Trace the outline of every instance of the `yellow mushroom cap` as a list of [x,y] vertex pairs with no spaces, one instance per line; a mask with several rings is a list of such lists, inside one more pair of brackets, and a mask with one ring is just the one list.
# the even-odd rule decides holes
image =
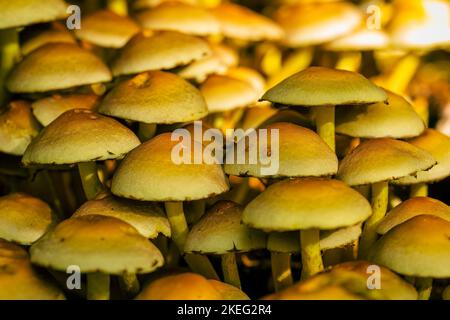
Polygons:
[[407,200],[398,205],[391,210],[378,225],[377,230],[378,234],[384,234],[396,226],[416,216],[425,214],[439,217],[450,222],[450,207],[441,201],[427,197],[415,197]]
[[206,57],[211,54],[211,50],[208,44],[205,40],[189,35],[171,31],[165,31],[154,34],[147,32],[140,33],[134,36],[122,49],[112,64],[112,71],[114,76],[138,73],[151,70],[166,69],[171,69],[175,67],[188,64],[192,62]]
[[256,129],[267,120],[278,113],[280,112],[276,109],[271,107],[269,102],[259,102],[255,103],[252,107],[247,108],[242,124],[242,128],[245,130],[250,129]]
[[315,228],[328,230],[353,225],[361,222],[368,218],[372,213],[369,202],[359,193],[340,181],[314,178],[303,179],[285,180],[272,185],[248,204],[243,213],[243,222],[251,227],[268,231],[285,231]]
[[388,47],[389,43],[389,37],[386,33],[381,30],[373,29],[368,29],[364,27],[350,34],[337,39],[325,45],[325,50],[336,51],[360,51],[379,50]]
[[75,30],[75,34],[78,39],[84,40],[96,45],[103,47],[114,48],[120,48],[124,46],[132,36],[139,32],[140,28],[137,23],[128,17],[119,15],[109,10],[99,10],[83,18],[82,23],[82,28]]
[[188,253],[215,254],[225,254],[229,252],[247,252],[252,250],[261,249],[266,247],[266,237],[264,233],[258,230],[253,230],[242,224],[241,225],[242,211],[242,207],[230,201],[220,201],[213,206],[191,229],[186,240],[184,251]]
[[433,182],[442,180],[450,175],[450,137],[436,130],[428,128],[419,136],[408,140],[409,143],[417,147],[427,151],[433,156],[437,163],[434,167],[427,171],[419,171],[416,176],[405,177],[395,182],[399,184],[406,185],[424,182]]
[[253,86],[249,82],[223,75],[210,75],[201,86],[200,90],[205,99],[210,112],[222,112],[246,106],[256,102],[260,96]]
[[23,93],[42,92],[63,89],[90,84],[102,82],[107,82],[111,80],[111,73],[105,64],[94,54],[71,43],[49,43],[40,47],[32,52],[19,62],[9,75],[6,84],[9,91],[16,93]]
[[65,300],[64,294],[52,283],[45,280],[33,269],[26,251],[20,247],[4,240],[0,238],[0,300]]
[[131,79],[123,81],[113,88],[105,97],[99,107],[99,112],[108,115],[125,119],[148,123],[170,123],[187,122],[200,119],[207,115],[208,112],[205,100],[198,89],[185,80],[175,74],[159,71],[153,71],[140,74]]
[[157,136],[141,145],[126,156],[115,173],[112,182],[112,193],[122,197],[140,200],[155,201],[180,201],[201,199],[226,192],[229,187],[221,166],[217,164],[209,164],[204,161],[194,164],[194,149],[202,150],[202,143],[195,141],[191,141],[192,150],[184,151],[191,154],[191,163],[176,164],[172,158],[172,153],[175,147],[182,143],[178,138],[172,141],[171,133],[165,133]]
[[420,135],[425,129],[425,124],[409,102],[401,96],[386,90],[388,97],[388,105],[383,102],[368,105],[356,106],[349,108],[338,108],[336,111],[336,132],[342,134],[354,137],[369,138],[379,138],[383,137],[400,138],[408,138]]
[[[278,172],[275,174],[271,173],[270,176],[276,177],[323,176],[333,175],[337,172],[338,166],[338,160],[335,154],[321,138],[316,133],[309,129],[285,122],[281,122],[272,124],[266,127],[267,131],[267,137],[272,136],[272,130],[277,130],[279,138],[278,146],[270,140],[267,144],[267,150],[272,150],[271,155],[274,155],[272,148],[278,148]],[[242,164],[237,163],[229,164],[225,164],[224,169],[227,174],[236,175],[246,175],[258,177],[269,176],[263,172],[265,165],[261,163],[254,164],[249,162],[249,150],[258,150],[258,145],[261,145],[260,136],[260,130],[255,133],[257,139],[249,139],[249,144],[245,151],[245,156],[246,163]],[[239,149],[239,142],[237,145]]]
[[49,125],[43,129],[37,137],[30,143],[23,156],[22,161],[25,165],[42,164],[72,164],[80,162],[85,162],[121,158],[132,149],[139,145],[139,140],[132,131],[115,120],[95,113],[86,109],[74,109],[64,113]]
[[220,26],[219,22],[213,14],[204,8],[201,7],[178,2],[165,2],[149,10],[144,11],[137,13],[137,20],[143,28],[154,30],[170,30],[190,34],[203,36],[220,33]]
[[22,43],[20,47],[21,51],[23,55],[27,55],[34,50],[46,44],[51,43],[57,43],[61,42],[68,43],[77,43],[74,37],[66,28],[66,27],[60,24],[55,24],[55,26],[48,30],[43,31],[36,34],[31,37]]
[[220,23],[223,35],[229,38],[250,41],[273,40],[278,40],[282,38],[284,34],[282,29],[274,22],[270,19],[242,6],[228,2],[220,4],[212,9],[213,14],[216,16]]
[[93,110],[97,107],[100,97],[94,94],[72,94],[68,95],[54,95],[34,101],[31,105],[34,115],[43,126],[47,126],[66,111],[74,109],[86,109]]
[[221,294],[210,281],[200,275],[192,273],[182,273],[179,274],[164,276],[149,283],[136,298],[136,300],[219,300],[223,299]]
[[387,138],[370,139],[362,143],[344,158],[340,164],[338,172],[338,178],[351,186],[357,185],[370,184],[383,181],[388,181],[415,174],[420,171],[429,169],[435,165],[436,161],[431,154],[426,151],[406,142]]
[[251,84],[258,93],[260,97],[264,92],[265,86],[266,86],[264,77],[257,71],[251,68],[240,66],[238,67],[233,67],[226,71],[226,76],[236,79],[245,81]]
[[356,29],[360,25],[363,18],[362,12],[355,6],[347,2],[338,2],[335,3],[298,4],[291,6],[283,6],[274,14],[274,20],[285,30],[285,35],[284,44],[290,47],[310,46],[328,42],[345,35]]
[[246,293],[234,286],[223,282],[211,279],[207,281],[214,286],[213,287],[221,294],[223,300],[250,300]]
[[47,231],[55,222],[56,218],[52,212],[51,208],[43,201],[39,199],[23,193],[14,193],[0,197],[0,238],[24,245],[30,245],[44,235]]
[[0,152],[1,152],[13,155],[23,155],[23,154],[33,138],[38,135],[40,127],[38,123],[33,116],[31,110],[29,103],[24,101],[11,101],[0,115]]
[[450,222],[436,216],[426,215],[419,215],[408,220],[391,229],[376,242],[369,253],[369,260],[381,264],[402,275],[437,278],[446,278],[450,277]]
[[164,259],[159,250],[133,227],[125,222],[116,218],[97,215],[88,215],[69,219],[62,222],[33,245],[30,250],[32,263],[64,272],[71,265],[78,265],[82,273],[99,272],[119,275],[125,273],[149,273],[163,265]]
[[288,105],[313,106],[334,105],[342,105],[365,104],[386,101],[388,97],[385,91],[375,85],[363,76],[357,73],[343,70],[332,69],[323,67],[309,67],[284,80],[266,92],[261,99],[277,103]]
[[66,10],[68,6],[63,0],[48,0],[44,1],[40,0],[16,0],[12,1],[8,0],[1,0],[0,5],[0,29],[4,29],[23,26],[33,24],[51,21],[65,18],[67,15]]
[[[132,3],[134,9],[138,10],[152,8],[157,6],[163,3],[172,2],[175,0],[137,0]],[[194,5],[198,4],[199,0],[176,0],[176,2]]]

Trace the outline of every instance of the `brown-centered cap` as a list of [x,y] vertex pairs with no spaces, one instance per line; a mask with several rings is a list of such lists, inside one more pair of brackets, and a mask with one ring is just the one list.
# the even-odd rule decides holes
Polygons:
[[67,15],[66,10],[68,6],[63,0],[48,0],[44,1],[40,0],[16,0],[12,1],[4,0],[0,4],[0,29],[4,29],[23,26],[33,24],[51,21],[65,18]]
[[25,93],[42,92],[63,89],[102,82],[107,82],[111,80],[111,74],[107,66],[93,53],[81,48],[75,44],[67,43],[48,43],[33,51],[17,64],[9,75],[6,84],[9,91],[16,93]]
[[183,273],[179,274],[175,274],[163,276],[153,281],[146,285],[135,299],[138,300],[219,300],[223,299],[222,295],[215,287],[215,286],[202,276],[194,273]]
[[132,36],[139,32],[140,28],[137,23],[130,18],[126,16],[119,15],[109,10],[99,10],[83,18],[81,28],[75,30],[75,34],[78,39],[90,42],[101,47],[114,48],[121,48],[127,43]]
[[388,98],[388,104],[381,102],[373,104],[358,106],[351,108],[338,108],[336,111],[336,117],[335,124],[337,133],[354,137],[369,138],[380,138],[384,137],[399,138],[408,138],[420,135],[425,129],[425,124],[409,102],[401,96],[387,90]]
[[149,202],[135,201],[117,198],[112,196],[107,196],[85,202],[80,208],[76,210],[72,217],[78,217],[90,215],[97,215],[110,216],[124,221],[136,228],[137,231],[146,238],[156,238],[160,233],[167,237],[171,237],[171,231],[169,222],[162,209],[156,204]]
[[[112,192],[116,195],[127,198],[151,201],[184,201],[202,199],[225,192],[229,189],[228,183],[220,165],[215,163],[209,164],[204,161],[195,162],[194,157],[199,157],[195,150],[202,150],[202,143],[193,140],[190,136],[185,139],[189,141],[180,142],[179,138],[172,139],[172,133],[165,133],[157,136],[141,145],[126,156],[115,173],[112,182]],[[187,163],[178,163],[178,159],[173,159],[173,152],[184,143],[188,144],[191,140],[191,148],[185,151],[191,161]]]
[[268,231],[289,231],[315,228],[328,230],[357,224],[365,220],[371,215],[372,211],[369,203],[363,196],[339,180],[333,180],[314,178],[303,179],[285,180],[271,185],[246,206],[243,215],[243,222],[251,227]]
[[154,33],[145,31],[134,36],[122,49],[112,64],[112,71],[115,76],[121,75],[134,74],[150,70],[169,69],[180,66],[186,65],[192,62],[206,57],[211,54],[211,50],[208,44],[205,40],[189,35],[171,31],[165,31]]
[[[267,169],[267,165],[259,161],[255,164],[249,162],[251,158],[250,152],[259,150],[265,141],[259,141],[261,133],[259,130],[254,133],[257,139],[247,139],[249,144],[245,151],[245,159],[246,163],[241,164],[237,163],[229,164],[225,164],[224,169],[227,174],[240,176],[245,175],[259,177],[294,177],[317,176],[328,176],[336,174],[338,167],[338,160],[335,154],[321,138],[316,133],[309,129],[301,127],[291,123],[283,122],[279,122],[267,126],[267,138],[271,137],[273,133],[277,133],[279,137],[277,143],[270,138],[265,147],[266,151],[274,155],[272,148],[278,148],[278,159],[273,161],[278,161],[278,171],[275,173],[271,172],[267,175],[264,170]],[[230,146],[235,149],[239,149],[239,142]],[[270,166],[275,165],[271,162]]]
[[37,242],[30,248],[31,260],[34,264],[65,272],[69,265],[78,265],[82,273],[100,272],[119,275],[125,273],[149,273],[163,265],[164,259],[160,252],[147,238],[143,236],[132,226],[121,220],[111,217],[96,215],[87,215],[66,220],[60,223]]
[[30,262],[27,252],[19,246],[1,239],[0,240],[0,300],[65,300],[64,294],[52,283],[41,277],[33,268]]
[[228,2],[225,2],[213,8],[212,11],[219,21],[221,26],[222,34],[228,38],[248,41],[279,40],[284,36],[283,30],[274,21],[247,8],[239,5]]
[[71,94],[67,95],[54,95],[34,101],[31,105],[34,115],[43,126],[47,126],[66,111],[74,109],[85,109],[94,110],[99,103],[100,97],[94,94]]
[[253,250],[266,248],[266,235],[262,232],[258,230],[253,230],[242,224],[241,225],[242,212],[243,208],[239,205],[230,201],[219,201],[193,226],[189,233],[183,250],[187,253],[216,254],[225,254],[229,252],[247,252]]
[[21,44],[20,48],[23,55],[27,55],[34,50],[46,44],[51,43],[57,43],[61,42],[68,43],[76,43],[74,36],[68,31],[65,25],[57,23],[53,23],[51,28],[37,33],[31,36]]
[[384,234],[396,226],[416,216],[425,214],[439,217],[450,222],[450,207],[441,201],[427,197],[415,197],[407,200],[398,205],[391,210],[378,225],[377,230],[378,234]]
[[24,245],[30,245],[46,233],[56,222],[56,218],[48,204],[39,199],[23,193],[13,193],[8,195],[0,197],[0,238]]
[[201,7],[178,2],[165,2],[151,9],[137,13],[137,20],[143,28],[154,30],[167,30],[176,31],[188,34],[203,36],[214,34],[219,34],[221,27],[217,18],[210,12],[206,9]]
[[40,128],[39,124],[33,116],[31,110],[29,103],[25,101],[16,100],[9,103],[0,115],[0,152],[1,152],[13,155],[23,155],[23,154],[33,138],[38,135]]
[[438,278],[446,278],[450,277],[450,222],[435,216],[427,215],[419,215],[393,228],[384,235],[374,244],[369,254],[369,260],[383,265],[400,274],[410,276]]
[[346,2],[331,3],[300,4],[289,6],[283,6],[274,14],[274,20],[285,30],[285,37],[283,43],[290,47],[298,47],[315,45],[331,41],[347,34],[358,28],[363,18],[362,12],[357,7],[350,3]]
[[417,147],[427,151],[434,157],[437,163],[434,167],[427,171],[418,172],[416,176],[407,177],[397,180],[398,184],[407,185],[423,182],[427,183],[439,181],[444,179],[450,175],[450,137],[436,130],[428,128],[419,136],[408,140],[409,143]]
[[343,70],[332,69],[324,67],[309,67],[284,80],[266,92],[261,100],[267,100],[276,103],[288,105],[311,106],[338,105],[347,105],[364,104],[387,101],[388,97],[385,91],[377,86],[360,74],[354,72]]
[[343,159],[339,167],[338,173],[337,177],[351,186],[369,184],[385,181],[391,181],[403,177],[416,174],[417,172],[430,169],[436,164],[436,160],[426,151],[406,142],[387,138],[378,138],[364,141]]
[[122,124],[111,118],[97,114],[87,109],[74,109],[64,113],[42,130],[38,136],[30,143],[24,154],[22,161],[25,165],[31,165],[72,164],[76,163],[120,158],[140,144],[139,140],[133,132]]
[[210,75],[201,86],[200,90],[205,99],[210,112],[222,112],[246,106],[256,102],[260,96],[251,83],[228,76],[222,75]]
[[120,118],[147,123],[172,123],[187,122],[197,120],[206,116],[208,112],[205,100],[198,89],[182,78],[174,74],[160,71],[150,71],[136,76],[120,83],[109,92],[102,101],[99,107],[99,112],[108,115]]

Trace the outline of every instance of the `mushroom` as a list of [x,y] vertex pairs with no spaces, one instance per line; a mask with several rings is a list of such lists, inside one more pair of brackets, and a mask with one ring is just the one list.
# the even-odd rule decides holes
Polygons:
[[199,6],[177,2],[164,2],[148,10],[141,11],[137,13],[136,18],[137,20],[143,28],[153,30],[169,30],[200,36],[216,35],[220,34],[221,28],[219,22],[213,14],[206,9]]
[[211,279],[209,280],[208,280],[213,286],[221,295],[221,299],[224,300],[250,300],[246,293],[234,286],[223,282]]
[[65,298],[63,293],[56,285],[42,277],[34,270],[30,262],[28,254],[24,249],[19,246],[1,239],[0,240],[0,300],[64,300]]
[[323,265],[319,241],[319,230],[329,230],[354,225],[363,221],[369,217],[371,213],[370,205],[364,197],[341,181],[318,178],[305,178],[303,179],[286,180],[272,184],[267,189],[248,204],[244,211],[242,221],[249,226],[266,231],[293,231],[300,230],[302,262],[302,277],[306,278],[323,270]]
[[388,182],[406,176],[413,175],[420,171],[427,170],[434,166],[436,163],[435,159],[426,151],[405,142],[388,138],[378,138],[365,141],[358,146],[341,161],[338,173],[338,178],[351,186],[355,186],[371,184],[372,194],[372,198],[371,203],[373,212],[369,219],[365,222],[359,246],[359,254],[360,258],[366,258],[369,249],[377,238],[376,229],[379,223],[386,213],[388,198]]
[[8,195],[0,197],[0,238],[23,245],[30,245],[43,236],[56,222],[56,218],[48,204],[41,200],[23,193],[13,193]]
[[[141,145],[128,154],[119,166],[112,179],[112,193],[118,196],[143,201],[161,201],[165,202],[166,213],[170,222],[172,233],[172,238],[180,253],[184,252],[185,242],[189,231],[183,209],[183,201],[190,201],[203,199],[226,192],[229,187],[221,166],[217,164],[208,164],[203,160],[195,164],[192,156],[196,157],[195,150],[203,150],[202,144],[194,140],[180,142],[172,137],[171,133],[165,133],[157,136]],[[198,271],[210,278],[217,278],[216,273],[206,257],[198,255],[186,255],[185,258],[193,270]],[[172,155],[173,151],[181,142],[185,146],[189,141],[192,148],[188,148],[187,152],[192,162],[188,163],[175,163]]]
[[313,108],[315,113],[316,129],[321,138],[328,144],[333,151],[335,150],[335,130],[334,119],[335,114],[334,110],[336,105],[356,105],[387,101],[387,94],[380,88],[376,86],[360,74],[348,71],[331,69],[323,67],[310,67],[286,79],[266,92],[261,100],[266,100],[280,104],[294,106],[303,106]]
[[102,101],[99,107],[99,112],[107,115],[138,122],[140,123],[139,134],[141,140],[145,141],[151,138],[155,134],[157,124],[167,124],[189,122],[200,119],[207,115],[208,111],[205,101],[198,89],[185,80],[178,76],[167,72],[157,71],[150,71],[138,75],[115,86],[105,97]]
[[93,300],[100,300],[109,299],[109,293],[110,275],[117,275],[143,273],[149,273],[163,265],[164,258],[158,249],[132,226],[116,218],[97,215],[88,215],[69,219],[62,222],[33,245],[30,250],[31,260],[34,264],[65,272],[70,265],[77,265],[82,273],[87,273],[87,298]]
[[256,230],[252,230],[246,226],[241,224],[242,211],[242,207],[230,201],[219,201],[194,225],[187,236],[184,251],[187,253],[212,254],[217,254],[221,256],[222,266],[224,281],[236,287],[241,288],[241,284],[235,252],[248,252],[252,250],[263,249],[266,245],[266,237],[263,232]]
[[77,164],[85,193],[87,199],[93,199],[103,188],[97,176],[96,161],[121,158],[132,149],[139,145],[139,141],[132,131],[113,119],[95,113],[86,109],[74,109],[64,113],[42,130],[40,134],[30,143],[23,156],[22,163],[27,166]]
[[442,219],[436,216],[424,215],[420,215],[410,219],[405,222],[398,225],[390,230],[378,240],[372,248],[368,256],[369,260],[389,268],[396,272],[406,276],[421,277],[415,282],[419,292],[419,299],[423,300],[427,300],[430,295],[432,287],[432,278],[446,278],[450,277],[450,242],[448,236],[450,233],[450,222]]
[[421,196],[427,196],[428,192],[428,188],[427,183],[432,183],[440,181],[446,178],[450,175],[450,137],[436,130],[428,128],[419,136],[408,140],[408,143],[427,151],[436,159],[437,163],[434,167],[427,171],[419,172],[414,176],[401,178],[393,183],[403,185],[411,185],[410,197]]
[[21,55],[27,55],[36,49],[46,44],[51,43],[57,43],[61,42],[68,43],[76,43],[74,36],[67,30],[66,26],[60,23],[53,22],[50,28],[42,31],[36,32],[31,31],[29,36],[25,39],[21,45]]

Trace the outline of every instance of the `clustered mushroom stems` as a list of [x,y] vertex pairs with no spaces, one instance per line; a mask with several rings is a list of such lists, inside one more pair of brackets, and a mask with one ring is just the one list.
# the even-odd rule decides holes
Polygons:
[[16,28],[9,28],[11,29],[0,30],[0,50],[1,48],[0,57],[1,61],[0,70],[0,105],[3,105],[3,102],[6,100],[7,94],[5,83],[6,78],[8,74],[14,65],[18,60],[20,56],[19,37],[18,33]]
[[293,281],[291,267],[291,253],[271,252],[271,264],[272,274],[275,291],[280,291],[292,285]]
[[236,258],[236,254],[233,252],[229,252],[221,255],[221,263],[224,280],[225,282],[230,284],[240,289],[241,289],[241,284]]
[[313,229],[309,229],[301,230],[300,233],[301,256],[302,258],[302,271],[301,278],[305,279],[324,270],[320,246],[320,233],[319,229],[311,228]]
[[[171,226],[172,235],[172,239],[176,245],[180,253],[184,253],[184,248],[189,230],[185,216],[182,201],[169,201],[165,203],[166,214]],[[185,254],[184,258],[191,269],[201,274],[210,279],[219,279],[217,274],[208,258],[204,256],[196,254]]]
[[358,256],[363,259],[367,257],[368,252],[377,239],[377,234],[376,229],[379,223],[384,217],[386,214],[388,203],[389,198],[389,194],[388,181],[383,181],[372,184],[371,191],[371,198],[372,214],[369,218],[364,224],[359,245],[359,252]]
[[335,106],[331,105],[326,105],[324,106],[319,106],[315,108],[315,114],[316,130],[318,134],[334,152],[335,150]]
[[413,53],[409,53],[398,62],[395,67],[390,73],[386,82],[386,87],[395,92],[399,93],[403,93],[406,89],[417,70],[420,64],[420,57]]
[[83,188],[86,198],[90,200],[94,199],[100,192],[104,190],[104,187],[98,177],[96,162],[91,160],[90,162],[86,162],[78,163],[78,169],[82,183]]

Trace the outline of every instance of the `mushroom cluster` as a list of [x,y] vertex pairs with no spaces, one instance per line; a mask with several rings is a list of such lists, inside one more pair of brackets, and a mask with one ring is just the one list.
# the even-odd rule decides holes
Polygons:
[[450,105],[450,43],[449,2],[444,0],[404,0],[318,1],[138,0],[79,1],[49,0],[0,0],[0,299],[46,299],[231,300],[265,299],[270,300],[450,299],[450,130],[444,126]]

